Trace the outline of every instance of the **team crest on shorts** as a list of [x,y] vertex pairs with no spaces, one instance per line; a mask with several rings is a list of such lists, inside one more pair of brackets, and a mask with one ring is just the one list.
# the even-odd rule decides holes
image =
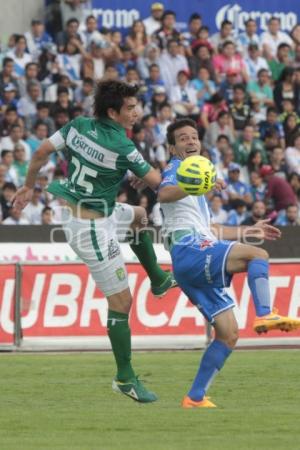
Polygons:
[[125,271],[123,268],[119,268],[116,270],[116,274],[119,280],[119,281],[123,281],[124,280],[126,276]]
[[118,243],[113,239],[111,239],[108,244],[108,258],[109,260],[112,259],[120,254],[120,248]]
[[214,246],[214,242],[210,240],[206,239],[207,240],[203,240],[200,244],[200,246],[199,244],[201,250],[204,250],[209,247],[213,247]]

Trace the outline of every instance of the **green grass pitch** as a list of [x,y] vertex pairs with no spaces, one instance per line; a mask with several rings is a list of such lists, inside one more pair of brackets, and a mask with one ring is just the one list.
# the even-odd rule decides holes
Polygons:
[[111,391],[111,380],[114,374],[112,354],[83,353],[51,354],[0,354],[0,450],[211,450],[300,449],[300,350],[279,350],[236,351],[216,379],[208,394],[219,408],[184,410],[180,408],[180,402],[191,382],[197,368],[201,352],[191,351],[134,353],[134,366],[147,385],[159,395],[159,401],[149,405],[142,405]]

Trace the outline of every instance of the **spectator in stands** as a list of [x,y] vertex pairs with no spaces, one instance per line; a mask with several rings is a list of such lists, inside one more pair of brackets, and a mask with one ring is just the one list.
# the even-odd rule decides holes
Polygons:
[[217,194],[214,194],[210,200],[210,211],[212,223],[223,224],[227,223],[227,219],[228,213],[224,210],[222,201],[221,197]]
[[150,37],[157,31],[161,28],[161,21],[163,14],[164,10],[164,6],[162,3],[156,2],[151,5],[151,15],[145,19],[143,21],[147,35]]
[[75,91],[74,96],[75,103],[82,106],[84,115],[88,116],[92,116],[93,112],[93,100],[94,80],[91,78],[84,78],[83,81],[82,86],[77,88]]
[[48,127],[46,123],[40,120],[36,122],[34,126],[33,131],[33,132],[26,140],[27,144],[30,146],[32,154],[36,151],[41,144],[43,140],[47,138],[49,136],[49,132]]
[[266,164],[268,160],[264,145],[262,141],[254,137],[255,136],[254,131],[254,126],[250,125],[246,125],[242,133],[241,137],[238,138],[234,144],[233,148],[236,162],[243,166],[247,165],[250,153],[254,151],[259,151],[261,154],[263,163]]
[[258,72],[257,77],[258,77],[257,81],[249,81],[247,86],[247,90],[249,94],[252,101],[256,101],[259,100],[261,108],[266,112],[267,108],[274,105],[272,88],[270,84],[270,78],[269,73],[267,69],[262,68]]
[[41,83],[44,91],[54,82],[58,81],[58,77],[59,67],[57,59],[57,48],[55,44],[45,44],[42,49],[41,53],[39,56],[38,63],[39,71],[38,75],[38,79]]
[[286,163],[284,150],[279,146],[276,146],[271,150],[269,160],[270,158],[270,164],[275,174],[280,177],[284,179],[287,179],[288,168]]
[[[3,191],[3,187],[7,181],[6,177],[7,171],[7,167],[3,164],[0,161],[0,200]],[[1,203],[0,205],[0,224],[2,219],[1,214]]]
[[27,159],[26,161],[26,156],[24,147],[19,143],[17,143],[14,148],[13,155],[14,159],[13,166],[15,168],[17,175],[17,182],[16,186],[19,187],[23,185],[25,181],[26,176],[28,169],[29,163]]
[[280,145],[283,149],[285,145],[284,136],[284,130],[282,125],[279,121],[278,118],[278,114],[276,108],[272,107],[268,107],[267,111],[266,120],[267,121],[264,121],[259,124],[259,128],[260,138],[265,141],[266,134],[270,131],[274,131],[277,135],[280,142]]
[[159,110],[160,106],[168,101],[168,98],[165,87],[161,86],[156,86],[153,91],[153,95],[150,103],[147,104],[144,110],[145,114],[150,114],[154,116],[155,117],[157,117]]
[[64,87],[59,87],[57,91],[57,101],[53,103],[52,108],[52,112],[55,116],[56,111],[59,110],[66,110],[71,117],[72,113],[73,107],[73,102],[70,101],[68,88]]
[[41,214],[41,224],[44,225],[52,225],[55,223],[54,220],[54,212],[52,208],[48,206],[47,206],[43,208]]
[[286,208],[290,204],[297,204],[296,196],[292,188],[288,182],[282,178],[275,175],[273,170],[270,165],[263,165],[260,170],[260,174],[263,178],[266,183],[267,187],[266,194],[266,200],[268,201],[268,205],[269,209],[279,211]]
[[245,27],[245,31],[239,34],[237,38],[238,47],[242,56],[247,58],[249,50],[251,50],[251,46],[255,45],[259,50],[260,42],[260,41],[259,37],[257,33],[257,25],[255,20],[251,18],[250,18],[244,22]]
[[25,72],[24,76],[19,78],[18,80],[19,92],[20,97],[25,97],[28,93],[28,87],[29,83],[33,81],[36,83],[40,84],[38,78],[39,67],[38,63],[32,62],[31,62],[27,64],[25,68]]
[[4,114],[0,120],[0,136],[3,137],[7,136],[10,132],[13,125],[18,125],[19,123],[19,118],[17,112],[17,108],[13,106],[8,106]]
[[288,181],[296,195],[296,196],[300,196],[300,175],[294,172],[290,174],[288,178]]
[[128,68],[135,68],[137,62],[130,47],[124,45],[124,46],[121,47],[121,54],[119,59],[118,57],[118,61],[115,65],[118,71],[120,79],[124,79],[125,78]]
[[259,172],[260,168],[263,164],[262,159],[262,155],[261,151],[256,149],[250,152],[247,163],[247,168],[248,174],[249,174],[254,171],[255,171]]
[[145,79],[145,91],[143,95],[143,99],[145,103],[146,103],[150,102],[154,92],[155,87],[164,86],[164,83],[161,78],[160,69],[158,64],[154,63],[150,65],[149,70],[149,77]]
[[2,193],[0,197],[0,208],[2,221],[8,217],[9,215],[9,211],[12,205],[12,200],[17,189],[15,185],[11,182],[6,182],[2,187]]
[[18,114],[24,118],[26,125],[27,129],[31,131],[37,114],[37,104],[42,98],[42,94],[40,84],[38,81],[33,80],[28,83],[27,88],[27,92],[26,96],[22,97],[18,103]]
[[248,55],[245,59],[246,70],[249,77],[249,82],[252,81],[256,81],[259,73],[261,69],[264,69],[269,72],[269,67],[267,62],[265,58],[261,57],[260,54],[259,45],[256,43],[250,43],[248,47]]
[[166,140],[166,136],[167,128],[171,123],[172,119],[172,109],[170,104],[168,103],[164,103],[159,106],[159,107],[156,124],[154,128],[154,131],[155,141],[158,145],[162,145],[165,144]]
[[216,84],[210,78],[209,70],[205,67],[200,67],[198,73],[197,77],[191,81],[191,86],[196,90],[197,94],[197,105],[201,109],[205,102],[210,100],[211,96],[216,92]]
[[61,54],[58,55],[58,64],[60,73],[67,74],[73,86],[79,86],[81,83],[81,69],[83,58],[85,58],[87,55],[82,45],[80,40],[73,38],[66,42],[66,44]]
[[216,146],[217,140],[220,135],[226,135],[230,143],[234,143],[234,132],[230,115],[227,111],[221,111],[218,116],[217,120],[210,123],[205,133],[203,141],[203,146],[208,150]]
[[241,135],[242,131],[250,120],[250,106],[246,100],[246,96],[245,89],[243,84],[236,84],[233,88],[233,97],[232,101],[229,106],[229,111],[232,118],[233,126],[235,132],[237,136]]
[[278,216],[275,222],[276,227],[277,226],[299,226],[300,224],[299,211],[299,207],[295,204],[289,204],[285,209],[285,210],[282,214],[278,214]]
[[48,135],[51,136],[56,131],[54,121],[52,117],[50,117],[50,110],[49,103],[44,101],[42,101],[37,103],[37,111],[36,118],[33,124],[33,128],[34,128],[37,122],[40,121],[47,125],[48,130]]
[[16,78],[18,78],[25,75],[25,68],[28,63],[32,61],[32,56],[26,52],[26,48],[27,44],[24,35],[18,35],[16,38],[15,48],[7,53],[7,56],[12,59],[13,59],[14,63],[14,71],[13,73]]
[[189,57],[188,61],[191,73],[192,78],[194,78],[198,75],[200,68],[205,67],[209,72],[209,79],[215,81],[216,77],[215,70],[212,61],[212,48],[208,41],[198,40],[191,45],[192,51],[192,56]]
[[9,85],[4,86],[2,96],[1,94],[0,103],[1,113],[2,115],[6,112],[7,108],[14,107],[18,106],[18,102],[16,97],[17,95],[17,91],[15,85],[12,83],[7,84]]
[[213,94],[209,101],[206,102],[203,107],[201,114],[201,125],[205,128],[203,129],[208,129],[210,123],[217,120],[218,116],[221,111],[225,111],[228,112],[228,107],[223,97],[220,93],[216,92],[217,93]]
[[239,164],[235,163],[230,163],[228,167],[228,173],[227,186],[223,192],[225,203],[230,208],[235,200],[243,200],[246,205],[250,205],[252,202],[250,191],[250,187],[245,183],[240,180],[240,175],[241,169]]
[[140,20],[134,20],[126,38],[126,44],[132,51],[134,56],[137,57],[142,55],[143,54],[147,44],[149,43],[149,39],[146,33],[145,27],[143,22]]
[[228,70],[231,69],[238,71],[239,75],[238,82],[248,82],[248,75],[246,71],[246,67],[244,61],[241,57],[237,52],[235,43],[232,41],[225,41],[222,47],[222,52],[214,56],[212,60],[214,68],[216,73],[217,81],[220,83],[225,77]]
[[0,95],[1,97],[4,91],[4,87],[10,84],[14,85],[16,89],[16,92],[18,92],[18,85],[17,80],[13,74],[14,70],[14,62],[13,58],[5,57],[2,62],[2,70],[0,73]]
[[81,41],[81,38],[78,30],[79,28],[79,22],[74,16],[67,21],[65,30],[58,33],[56,38],[56,42],[57,46],[59,52],[63,52],[68,42],[73,39]]
[[61,108],[57,108],[55,112],[54,113],[54,119],[56,130],[60,129],[70,121],[70,115],[67,109]]
[[166,167],[166,152],[164,146],[160,145],[156,147],[152,147],[146,139],[145,132],[145,127],[139,124],[135,124],[133,128],[133,135],[132,139],[138,151],[143,155],[144,159],[154,166],[162,170]]
[[150,69],[153,65],[157,65],[158,66],[160,51],[159,47],[153,42],[146,46],[143,55],[142,55],[138,57],[136,62],[136,66],[142,78],[145,80],[150,77]]
[[231,201],[231,209],[228,214],[226,222],[226,225],[231,226],[238,226],[242,224],[245,220],[247,217],[247,203],[243,200],[238,198]]
[[172,87],[176,85],[178,72],[182,70],[188,71],[188,64],[187,59],[183,56],[179,54],[179,46],[177,41],[173,39],[169,39],[167,45],[167,51],[162,53],[159,58],[159,63],[161,75],[162,81],[163,79],[168,95],[171,91]]
[[212,35],[209,39],[209,40],[213,47],[215,51],[216,52],[220,52],[223,48],[223,44],[227,41],[233,41],[234,39],[233,26],[232,22],[227,20],[223,20],[221,24],[220,32],[218,32]]
[[36,225],[41,224],[41,214],[44,207],[44,206],[41,200],[42,189],[40,187],[36,186],[33,190],[33,195],[31,200],[23,210],[24,216],[28,221],[28,223],[32,225]]
[[253,201],[264,201],[266,189],[266,185],[263,181],[263,179],[259,172],[254,171],[250,173],[250,191]]
[[190,75],[188,71],[180,70],[177,75],[177,81],[176,85],[171,88],[170,95],[170,100],[173,106],[173,110],[177,116],[177,117],[198,116],[200,110],[197,104],[197,94],[196,90],[189,82]]
[[293,145],[295,137],[299,134],[300,134],[300,122],[296,113],[289,113],[285,118],[283,124],[285,139],[286,146],[288,147]]
[[275,82],[279,80],[283,71],[287,66],[291,65],[290,56],[291,47],[287,44],[283,43],[278,46],[277,53],[277,57],[268,61],[268,63],[272,76],[272,78]]
[[82,42],[85,49],[85,50],[89,51],[92,42],[99,42],[103,40],[104,42],[104,38],[102,35],[98,30],[97,18],[92,15],[88,15],[85,21],[85,30],[79,32],[81,39]]
[[31,54],[34,61],[37,61],[42,49],[44,44],[52,43],[53,41],[52,37],[45,31],[45,25],[41,20],[37,19],[33,19],[31,22],[31,30],[26,32],[24,36],[26,39],[28,52]]
[[251,226],[255,225],[258,221],[266,219],[266,206],[264,202],[259,200],[256,200],[252,205],[251,211],[251,215],[243,220],[240,225],[244,225]]
[[235,69],[230,69],[226,72],[226,76],[224,80],[220,83],[219,88],[219,92],[221,93],[225,100],[227,104],[230,104],[233,100],[234,90],[234,86],[241,83],[237,83],[238,75],[238,71]]
[[293,110],[295,109],[296,103],[297,93],[296,91],[297,89],[294,83],[294,70],[290,67],[284,68],[278,81],[275,86],[274,93],[274,99],[277,110],[282,113],[284,109],[283,108],[283,100],[291,100],[294,107]]
[[199,36],[199,32],[202,26],[202,19],[200,14],[196,13],[192,13],[189,19],[188,24],[188,31],[182,33],[183,41],[183,43],[190,57],[191,53],[191,47],[190,47],[193,41],[197,40]]
[[31,151],[29,145],[22,139],[23,133],[22,127],[18,124],[11,126],[11,130],[9,136],[2,138],[1,143],[1,148],[3,149],[10,150],[14,150],[16,145],[19,144],[24,148],[25,152],[25,161],[29,161],[31,157]]
[[294,145],[290,147],[287,148],[285,152],[285,158],[287,165],[288,173],[296,173],[300,175],[300,134],[299,134],[295,136],[294,141]]
[[2,221],[2,225],[27,225],[29,224],[28,220],[24,217],[24,215],[23,211],[12,206],[8,209],[8,214],[6,218]]
[[161,27],[154,33],[153,38],[160,48],[162,50],[166,49],[169,50],[169,45],[170,40],[179,42],[180,38],[180,33],[175,29],[176,21],[176,15],[174,11],[169,10],[165,10],[162,16],[161,21]]
[[6,169],[5,174],[5,181],[13,183],[16,187],[18,184],[18,175],[16,169],[13,164],[14,162],[14,156],[12,151],[10,150],[2,150],[1,155],[1,166],[5,166]]
[[50,103],[54,103],[57,99],[57,92],[60,87],[65,87],[67,88],[69,93],[69,97],[72,102],[73,98],[73,91],[71,86],[71,82],[69,76],[65,74],[62,74],[57,77],[57,82],[49,86],[46,90],[44,98],[45,101]]
[[268,24],[268,31],[262,33],[262,35],[260,36],[262,48],[263,48],[264,56],[269,60],[276,58],[277,51],[279,44],[285,43],[291,46],[293,45],[292,39],[288,35],[287,33],[280,31],[280,19],[274,16],[269,19]]

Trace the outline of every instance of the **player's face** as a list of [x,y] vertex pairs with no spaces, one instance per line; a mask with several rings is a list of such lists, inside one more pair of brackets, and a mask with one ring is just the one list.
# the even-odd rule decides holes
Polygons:
[[121,108],[119,113],[113,110],[111,110],[111,118],[121,125],[125,128],[127,129],[131,129],[136,122],[138,118],[137,105],[137,99],[134,97],[129,97],[124,99],[124,102],[122,107]]
[[174,135],[175,139],[175,143],[174,147],[169,149],[176,155],[182,159],[184,159],[190,156],[199,155],[201,150],[201,143],[199,139],[197,130],[190,126],[185,126],[181,128],[174,131]]

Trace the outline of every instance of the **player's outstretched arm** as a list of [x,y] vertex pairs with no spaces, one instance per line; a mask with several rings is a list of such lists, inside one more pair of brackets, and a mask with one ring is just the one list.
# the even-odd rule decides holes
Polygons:
[[174,202],[178,200],[180,200],[188,196],[189,194],[184,192],[179,186],[173,185],[169,185],[164,187],[163,187],[159,190],[158,197],[158,201],[161,203],[167,203]]
[[34,154],[30,163],[25,182],[24,186],[18,189],[13,199],[14,206],[18,209],[23,209],[28,203],[32,199],[33,190],[38,172],[47,162],[50,154],[56,151],[55,147],[49,140],[45,140]]
[[249,238],[253,238],[271,240],[278,240],[281,236],[281,231],[277,228],[269,224],[270,219],[267,219],[258,221],[255,225],[251,226],[236,226],[238,227],[230,226],[224,226],[217,224],[213,224],[211,227],[212,232],[215,234],[218,239],[231,240],[244,240]]

